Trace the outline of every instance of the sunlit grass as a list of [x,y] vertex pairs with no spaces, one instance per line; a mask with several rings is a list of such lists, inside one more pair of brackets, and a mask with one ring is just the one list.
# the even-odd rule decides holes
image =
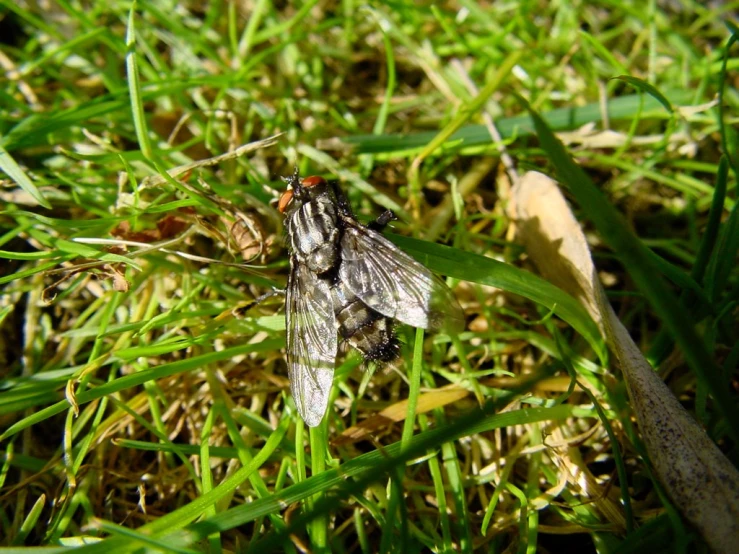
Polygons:
[[[736,460],[737,307],[736,111],[739,99],[730,77],[737,68],[736,45],[723,54],[732,30],[719,6],[598,6],[537,3],[363,6],[351,2],[283,4],[260,1],[244,3],[110,2],[85,8],[61,1],[45,12],[15,1],[1,4],[3,84],[0,90],[0,286],[0,546],[86,545],[82,551],[121,552],[146,547],[184,551],[534,551],[671,552],[694,548],[701,538],[687,527],[653,481],[623,383],[594,322],[576,299],[539,277],[511,236],[506,207],[510,178],[497,164],[504,147],[521,173],[532,168],[560,178],[583,224],[616,313],[672,390],[732,460]],[[304,427],[290,398],[284,360],[284,319],[279,295],[240,314],[232,311],[287,280],[287,259],[276,201],[295,165],[303,172],[339,178],[361,220],[368,221],[388,207],[400,217],[387,235],[403,249],[450,280],[467,316],[467,330],[455,338],[399,328],[403,355],[397,369],[368,370],[353,353],[339,358],[329,412],[319,428]],[[166,172],[281,133],[275,144],[168,176]],[[492,139],[484,114],[494,119],[501,143]],[[568,150],[560,150],[547,129],[558,133]]]

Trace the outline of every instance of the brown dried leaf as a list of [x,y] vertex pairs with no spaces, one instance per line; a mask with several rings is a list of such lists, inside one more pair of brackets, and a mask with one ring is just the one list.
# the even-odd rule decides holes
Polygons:
[[180,217],[172,215],[168,215],[157,221],[156,225],[159,232],[160,240],[165,240],[173,237],[185,231],[190,226],[190,222]]
[[609,348],[615,355],[623,372],[632,406],[657,477],[683,515],[696,527],[713,550],[720,553],[736,552],[736,539],[739,535],[739,472],[679,402],[642,355],[608,302],[597,275],[584,234],[555,182],[539,172],[528,172],[513,189],[509,212],[516,224],[518,238],[525,246],[529,255],[545,277],[580,300],[604,333]]
[[111,231],[111,235],[120,239],[148,244],[173,237],[183,232],[191,224],[187,220],[175,215],[166,215],[156,222],[157,229],[146,229],[139,231],[132,231],[128,221],[123,221]]
[[158,229],[148,229],[141,231],[132,231],[129,222],[124,220],[117,226],[111,230],[111,235],[122,240],[131,241],[149,244],[160,240],[160,233]]

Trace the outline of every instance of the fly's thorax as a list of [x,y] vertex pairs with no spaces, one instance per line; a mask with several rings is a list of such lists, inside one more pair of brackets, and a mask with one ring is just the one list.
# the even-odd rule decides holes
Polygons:
[[315,195],[303,202],[295,201],[286,215],[286,228],[291,251],[297,258],[298,262],[306,264],[310,270],[318,274],[326,273],[336,266],[338,259],[338,247],[340,236],[340,232],[337,221],[337,209],[335,201],[328,192]]

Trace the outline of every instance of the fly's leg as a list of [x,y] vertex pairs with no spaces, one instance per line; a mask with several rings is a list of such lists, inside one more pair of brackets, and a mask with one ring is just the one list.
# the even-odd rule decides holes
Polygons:
[[[350,205],[343,191],[338,185],[338,181],[328,181],[333,190],[337,201],[337,205],[342,216],[354,219],[354,216]],[[390,221],[397,219],[393,212],[389,210],[385,210],[375,221],[368,224],[367,227],[371,230],[378,232],[380,232],[387,226]]]
[[261,295],[253,300],[241,306],[236,307],[230,312],[236,317],[245,317],[247,312],[269,298],[278,295],[283,295],[287,292],[282,289],[275,288],[273,287],[271,291]]
[[369,229],[377,232],[381,232],[388,225],[390,221],[397,219],[393,212],[389,210],[385,210],[374,222],[369,223],[367,226]]
[[333,191],[337,201],[337,206],[341,215],[349,218],[354,219],[354,215],[348,200],[343,191],[339,186],[337,180],[328,181],[329,186],[331,187]]

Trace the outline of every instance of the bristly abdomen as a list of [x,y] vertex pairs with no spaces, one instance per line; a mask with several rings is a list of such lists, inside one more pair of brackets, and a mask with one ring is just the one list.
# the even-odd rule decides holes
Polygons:
[[331,289],[337,328],[339,335],[353,347],[360,351],[365,358],[372,361],[387,362],[394,360],[399,354],[399,344],[393,330],[393,320],[384,316],[364,303],[339,280],[334,285]]

